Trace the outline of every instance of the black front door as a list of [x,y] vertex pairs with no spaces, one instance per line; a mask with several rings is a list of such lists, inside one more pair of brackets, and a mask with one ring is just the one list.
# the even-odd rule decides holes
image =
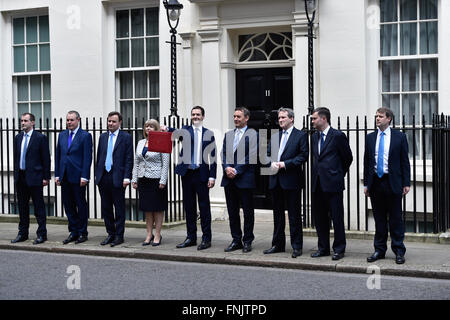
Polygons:
[[[251,114],[248,126],[256,130],[263,129],[269,130],[267,135],[270,140],[270,129],[279,128],[277,120],[277,112],[278,108],[283,107],[293,108],[292,68],[268,68],[264,69],[236,69],[236,106],[242,106],[248,108]],[[256,182],[257,186],[254,197],[255,203],[255,208],[266,209],[272,208],[271,196],[268,187],[268,176],[262,176],[257,173]],[[270,144],[270,141],[265,142]],[[259,167],[257,172],[259,173]]]

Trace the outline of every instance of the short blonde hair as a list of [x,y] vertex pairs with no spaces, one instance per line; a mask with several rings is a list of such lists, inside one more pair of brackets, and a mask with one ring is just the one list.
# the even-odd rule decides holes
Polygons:
[[151,127],[155,129],[155,131],[160,131],[160,125],[158,121],[154,119],[149,119],[144,123],[143,134],[144,138],[147,138],[147,134],[146,129],[147,127]]

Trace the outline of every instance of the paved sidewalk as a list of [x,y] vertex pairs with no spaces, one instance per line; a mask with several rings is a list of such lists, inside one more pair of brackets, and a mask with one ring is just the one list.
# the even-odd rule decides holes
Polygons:
[[[71,243],[63,246],[62,242],[68,235],[67,225],[65,219],[55,219],[63,224],[47,224],[48,234],[48,241],[40,245],[32,245],[37,227],[35,223],[30,224],[30,237],[27,241],[11,245],[10,240],[16,237],[18,228],[17,217],[0,215],[0,249],[39,251],[57,253],[95,255],[116,257],[224,264],[283,268],[358,273],[367,273],[368,267],[376,265],[380,268],[382,275],[409,276],[442,279],[450,279],[450,246],[448,242],[448,237],[440,237],[442,243],[430,243],[429,241],[439,242],[439,237],[408,237],[405,243],[407,249],[406,256],[406,263],[402,265],[397,265],[394,260],[395,256],[389,248],[385,260],[380,260],[374,263],[367,263],[366,259],[373,251],[372,238],[374,233],[362,233],[348,232],[346,253],[344,259],[332,262],[331,257],[311,258],[310,254],[317,249],[317,240],[314,230],[305,229],[303,255],[295,259],[291,258],[292,249],[288,235],[286,243],[286,252],[267,255],[263,255],[263,250],[270,247],[273,229],[272,222],[255,222],[253,249],[250,253],[244,253],[240,250],[226,254],[224,250],[231,241],[228,221],[213,221],[212,226],[213,239],[211,248],[199,252],[195,247],[176,249],[176,244],[180,243],[186,238],[186,229],[184,224],[165,225],[162,231],[162,243],[159,247],[141,246],[146,234],[143,222],[128,223],[125,232],[125,243],[113,248],[109,246],[101,246],[100,242],[106,237],[106,232],[101,220],[97,221],[90,220],[88,230],[89,241],[78,245]],[[198,236],[200,241],[201,235],[199,226]]]

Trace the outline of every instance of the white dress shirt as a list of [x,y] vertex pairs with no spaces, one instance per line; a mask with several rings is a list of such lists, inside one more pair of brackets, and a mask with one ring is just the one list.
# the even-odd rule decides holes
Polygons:
[[[196,164],[200,165],[201,163],[201,156],[202,136],[202,132],[203,128],[201,125],[197,127],[195,126],[193,126],[194,136],[197,134],[197,142],[198,142],[196,146],[194,144],[194,148],[196,148],[197,152],[197,159],[194,159],[194,164]],[[194,143],[196,139],[194,138]]]
[[[291,134],[294,127],[295,126],[291,126],[289,129],[285,130],[283,130],[281,139],[280,141],[280,145],[278,155],[278,161],[280,161],[281,156],[284,151],[285,148],[288,142],[288,140]],[[286,135],[286,139],[285,143],[283,147],[283,149],[281,149],[283,141],[285,135]]]
[[319,153],[320,154],[322,150],[322,147],[324,147],[320,145],[321,141],[321,139],[320,134],[322,133],[324,134],[323,141],[325,142],[330,128],[329,124],[328,127],[322,131],[319,135],[318,147]]
[[[27,140],[27,147],[28,147],[31,137],[32,134],[34,130],[32,128],[28,133],[24,132],[24,133],[21,144],[21,153],[20,162],[19,166],[21,170],[25,170],[25,168],[21,168],[22,164],[22,160],[24,156],[25,158],[25,154],[23,154],[25,146],[25,140]],[[29,137],[26,139],[25,135]]]

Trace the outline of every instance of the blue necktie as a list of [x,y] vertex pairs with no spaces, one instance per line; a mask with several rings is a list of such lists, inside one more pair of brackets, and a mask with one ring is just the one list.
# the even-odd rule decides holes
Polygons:
[[383,166],[384,158],[384,137],[385,133],[383,132],[381,132],[379,142],[378,152],[377,165],[377,174],[380,179],[383,176],[384,172],[384,164]]
[[322,131],[320,135],[321,135],[320,141],[319,154],[321,153],[324,142],[324,139],[325,135]]
[[69,136],[68,143],[68,147],[69,149],[72,141],[73,135],[73,131],[71,131]]
[[25,170],[26,166],[25,168],[26,162],[26,154],[28,138],[28,134],[25,133],[25,138],[24,145],[22,153],[21,168],[23,170]]
[[110,138],[108,143],[106,159],[105,163],[105,167],[107,172],[111,172],[110,171],[112,167],[112,160],[113,142],[114,135],[112,132],[110,135]]
[[198,168],[198,162],[197,164],[198,154],[198,145],[199,141],[198,136],[199,128],[195,128],[194,133],[194,149],[192,153],[191,166],[192,169],[194,169]]
[[233,146],[233,152],[235,152],[239,143],[240,131],[241,133],[240,129],[237,129],[235,133],[235,136]]
[[278,157],[278,161],[280,161],[281,156],[284,150],[287,140],[287,131],[283,131],[282,135],[283,135],[281,142],[281,144],[279,150]]

